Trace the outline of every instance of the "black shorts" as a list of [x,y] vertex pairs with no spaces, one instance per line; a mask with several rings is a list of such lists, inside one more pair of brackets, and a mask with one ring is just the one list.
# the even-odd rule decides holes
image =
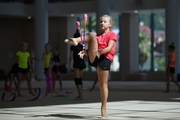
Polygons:
[[29,72],[29,68],[24,69],[22,68],[18,68],[18,72],[24,74],[28,73]]
[[[170,67],[169,69],[170,73],[174,74],[175,72],[175,68],[174,67]],[[168,73],[168,69],[167,67],[167,71]]]
[[73,68],[78,68],[76,69],[82,70],[86,68],[86,64],[85,64],[84,60],[79,60],[81,61],[75,60],[73,64]]
[[103,55],[102,54],[98,60],[98,57],[96,56],[94,61],[92,64],[89,60],[89,64],[94,67],[95,67],[99,66],[101,69],[106,70],[110,70],[111,61],[108,59]]

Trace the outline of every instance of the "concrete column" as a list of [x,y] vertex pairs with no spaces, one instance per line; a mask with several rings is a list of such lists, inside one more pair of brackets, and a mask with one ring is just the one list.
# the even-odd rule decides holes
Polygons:
[[122,74],[121,79],[124,80],[125,80],[125,75],[132,74],[130,73],[138,72],[138,67],[139,63],[138,61],[139,57],[138,46],[139,40],[138,36],[139,32],[139,18],[138,14],[130,13],[123,13],[121,16],[121,25],[120,32],[121,48],[120,52],[121,50],[120,56],[121,54],[121,72]]
[[[43,51],[44,51],[44,46],[48,41],[48,11],[47,6],[48,4],[48,0],[35,0],[35,5],[34,3],[35,7],[35,56],[41,59]],[[37,73],[38,78],[41,79],[45,79],[45,76],[43,72],[44,72],[43,67],[44,69],[43,62],[41,61],[37,62],[35,62],[35,69]]]
[[179,48],[180,44],[180,35],[179,37],[180,31],[180,1],[178,0],[166,0],[166,59],[168,54],[167,51],[167,49],[170,44],[172,44],[172,42],[174,42],[176,49],[175,48],[176,58],[176,62],[175,66],[176,70],[176,74],[180,73],[180,46]]
[[[71,38],[74,37],[74,33],[76,32],[76,18],[74,17],[67,17],[67,38]],[[68,60],[69,60],[70,48],[71,45],[69,44],[67,44],[65,46],[67,50],[67,57],[66,55],[67,59]],[[63,40],[63,44],[65,44],[64,42]],[[81,24],[83,24],[82,22]]]
[[96,0],[96,24],[97,22],[96,27],[96,32],[99,33],[101,32],[99,25],[99,18],[103,15],[105,14],[110,15],[110,4],[111,0]]

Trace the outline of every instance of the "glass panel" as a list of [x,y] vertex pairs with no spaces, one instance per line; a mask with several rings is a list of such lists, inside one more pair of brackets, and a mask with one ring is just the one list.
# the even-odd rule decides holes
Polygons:
[[161,12],[155,12],[154,15],[154,26],[153,24],[154,30],[154,50],[153,55],[154,53],[154,62],[151,62],[151,33],[150,22],[151,24],[150,17],[150,13],[140,13],[139,16],[140,21],[139,30],[139,71],[150,71],[151,69],[151,64],[154,63],[154,70],[152,71],[165,71],[165,12],[163,11]]
[[154,21],[154,71],[165,71],[165,38],[166,40],[165,35],[165,12],[155,12]]
[[151,58],[150,49],[151,42],[150,35],[151,37],[150,21],[150,14],[148,13],[140,13],[139,16],[139,21],[140,19],[139,24],[140,22],[139,29],[139,71],[150,71],[150,66],[151,68],[150,62],[151,64],[150,60]]

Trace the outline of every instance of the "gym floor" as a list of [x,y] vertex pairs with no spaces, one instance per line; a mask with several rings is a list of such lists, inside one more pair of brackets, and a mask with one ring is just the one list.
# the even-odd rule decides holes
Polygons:
[[[62,120],[96,120],[100,119],[100,100],[98,86],[97,84],[95,88],[92,92],[89,92],[89,89],[93,83],[92,81],[84,81],[83,95],[84,99],[82,100],[73,100],[77,95],[77,91],[73,81],[63,81],[63,91],[59,93],[54,93],[48,94],[48,96],[44,98],[45,90],[45,81],[38,82],[34,81],[32,83],[33,88],[37,87],[41,88],[41,94],[40,98],[34,101],[27,101],[33,98],[33,96],[29,95],[27,87],[26,82],[23,82],[21,86],[24,97],[18,97],[12,102],[7,102],[9,99],[10,93],[7,92],[4,103],[2,100],[0,103],[0,120]],[[180,93],[178,93],[178,87],[176,87],[174,83],[170,83],[170,93],[163,93],[166,87],[164,82],[147,82],[143,81],[135,82],[125,82],[109,81],[109,96],[107,106],[108,120],[179,120],[180,116]],[[0,83],[0,87],[1,95],[3,92],[3,87],[4,83],[2,80]],[[58,82],[56,82],[57,90],[58,92]]]

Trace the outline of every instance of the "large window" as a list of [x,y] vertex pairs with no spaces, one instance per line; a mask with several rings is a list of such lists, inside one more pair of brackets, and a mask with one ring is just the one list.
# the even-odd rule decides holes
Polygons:
[[139,38],[139,70],[142,71],[164,71],[165,69],[165,29],[165,12],[157,12],[153,13],[140,13],[139,16]]

